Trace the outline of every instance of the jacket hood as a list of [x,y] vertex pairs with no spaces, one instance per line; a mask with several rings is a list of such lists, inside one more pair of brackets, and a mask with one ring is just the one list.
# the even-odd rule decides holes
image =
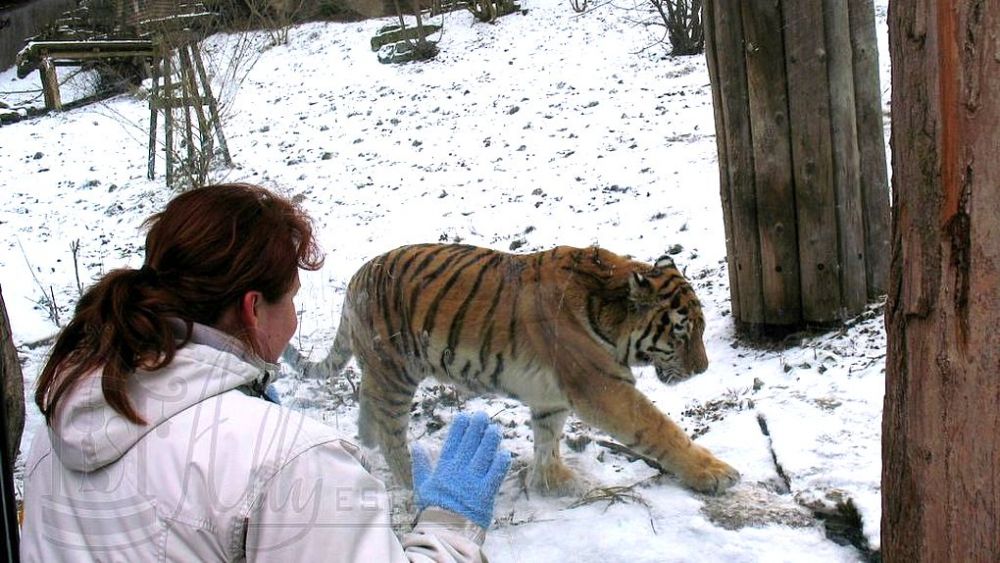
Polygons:
[[[101,387],[101,371],[97,370],[79,381],[61,400],[49,429],[54,452],[65,467],[72,470],[90,472],[115,462],[138,442],[141,438],[178,413],[213,396],[242,387],[261,389],[278,370],[276,365],[267,363],[247,350],[241,341],[208,326],[194,324],[190,340],[176,352],[174,359],[165,367],[155,371],[139,370],[127,381],[128,396],[137,413],[147,423],[143,426],[133,423],[113,409],[106,401]],[[179,339],[185,334],[185,323],[176,321],[172,324]]]

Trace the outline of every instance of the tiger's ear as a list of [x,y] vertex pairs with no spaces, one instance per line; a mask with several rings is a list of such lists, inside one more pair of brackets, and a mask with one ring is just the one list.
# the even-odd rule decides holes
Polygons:
[[654,265],[655,269],[662,270],[668,268],[674,268],[675,264],[672,258],[668,255],[664,255],[657,259]]
[[638,304],[643,304],[650,303],[655,296],[655,290],[650,282],[645,276],[638,272],[633,272],[629,278],[630,294],[629,296],[630,300]]

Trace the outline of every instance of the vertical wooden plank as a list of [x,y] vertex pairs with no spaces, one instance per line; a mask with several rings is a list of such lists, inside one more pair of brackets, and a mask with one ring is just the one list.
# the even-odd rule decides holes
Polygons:
[[742,3],[742,22],[744,31],[750,120],[753,143],[753,159],[757,200],[757,218],[760,242],[761,275],[764,307],[764,322],[769,325],[795,325],[801,321],[799,268],[795,202],[788,124],[787,80],[784,63],[784,45],[780,30],[782,24],[780,6],[776,0]]
[[181,110],[183,118],[187,157],[184,168],[188,182],[197,176],[198,165],[194,146],[193,129],[191,116],[192,106],[196,103],[192,98],[198,95],[192,92],[193,87],[189,65],[190,61],[187,57],[186,47],[182,45],[177,48],[179,59],[179,71],[178,75],[182,106]]
[[705,0],[704,9],[704,16],[706,40],[706,57],[711,86],[718,157],[719,182],[727,253],[726,259],[730,288],[732,316],[738,322],[741,318],[739,279],[737,273],[735,252],[733,248],[734,235],[730,191],[730,177],[728,167],[724,165],[728,160],[728,153],[726,127],[722,107],[721,90],[718,86],[720,79],[716,49],[717,39],[715,35],[714,20],[715,0]]
[[173,110],[174,94],[172,82],[172,67],[171,63],[172,51],[171,47],[165,47],[165,53],[163,59],[163,87],[165,141],[166,146],[165,157],[165,173],[167,186],[173,186],[173,167],[174,163],[173,142]]
[[60,111],[62,108],[58,77],[55,66],[52,61],[48,56],[42,56],[39,69],[42,86],[44,99],[46,109]]
[[716,43],[715,56],[718,67],[718,82],[712,88],[718,88],[727,150],[727,160],[718,164],[725,167],[728,175],[728,186],[720,186],[720,190],[728,191],[732,224],[732,238],[726,250],[735,256],[738,294],[732,294],[733,299],[739,299],[740,322],[754,326],[765,322],[761,282],[760,246],[756,215],[757,199],[753,174],[752,145],[750,126],[742,26],[738,1],[729,0],[716,5],[719,9],[712,9],[713,21],[705,23],[713,26]]
[[789,84],[796,86],[789,89],[789,118],[796,205],[803,318],[810,322],[829,322],[838,320],[841,303],[839,284],[836,203],[832,190],[833,178],[830,112],[830,94],[827,81],[816,77],[828,77],[825,34],[821,18],[814,17],[823,10],[823,0],[784,0],[782,4],[786,70]]
[[876,26],[873,0],[848,0],[853,68],[859,155],[860,159],[860,179],[865,238],[866,278],[869,300],[885,293],[890,251],[889,194],[879,72]]
[[147,177],[151,180],[155,178],[155,162],[156,148],[157,126],[159,108],[157,106],[160,96],[159,84],[161,59],[154,58],[151,68],[151,74],[152,88],[149,100],[150,116],[149,137],[148,158]]
[[867,301],[865,262],[864,231],[860,182],[860,163],[858,150],[855,97],[853,89],[854,81],[847,0],[825,0],[823,11],[827,45],[833,154],[833,184],[836,201],[842,301],[841,319],[861,313]]

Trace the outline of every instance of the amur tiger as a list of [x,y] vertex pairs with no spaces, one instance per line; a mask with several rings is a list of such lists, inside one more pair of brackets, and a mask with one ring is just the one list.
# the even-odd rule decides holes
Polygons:
[[739,480],[740,473],[694,442],[635,388],[630,366],[654,365],[661,381],[671,383],[704,371],[708,363],[703,343],[704,318],[696,294],[668,256],[651,265],[631,260],[600,248],[581,249],[563,246],[532,254],[516,255],[468,245],[424,244],[399,247],[365,263],[349,281],[342,317],[332,348],[324,361],[303,366],[315,376],[337,375],[353,354],[361,368],[359,434],[363,444],[380,447],[396,480],[410,487],[410,456],[406,441],[412,400],[419,382],[427,376],[459,385],[475,393],[502,393],[529,405],[534,435],[534,461],[528,483],[544,492],[565,493],[576,487],[573,475],[561,459],[559,442],[570,411],[677,475],[687,485],[698,491],[721,492]]

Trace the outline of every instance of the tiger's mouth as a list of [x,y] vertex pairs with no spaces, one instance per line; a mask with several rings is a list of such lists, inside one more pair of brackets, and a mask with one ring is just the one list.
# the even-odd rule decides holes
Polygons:
[[689,379],[695,373],[686,373],[681,369],[675,366],[663,366],[658,364],[654,364],[654,368],[657,378],[663,383],[667,385],[675,384]]

